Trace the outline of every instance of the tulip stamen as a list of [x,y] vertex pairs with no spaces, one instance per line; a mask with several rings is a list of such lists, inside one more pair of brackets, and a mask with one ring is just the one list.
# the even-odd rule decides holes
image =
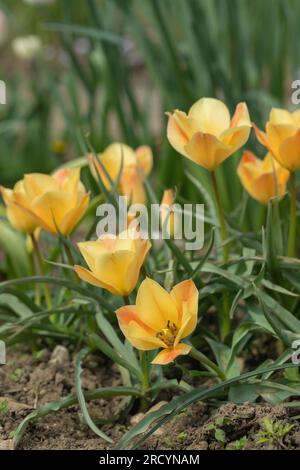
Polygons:
[[178,330],[178,328],[175,323],[171,323],[169,319],[166,324],[166,328],[164,328],[156,334],[156,337],[165,343],[165,344],[168,348],[173,347],[176,337]]

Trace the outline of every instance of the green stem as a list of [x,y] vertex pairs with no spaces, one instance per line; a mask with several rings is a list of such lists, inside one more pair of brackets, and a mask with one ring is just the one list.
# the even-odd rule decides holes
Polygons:
[[140,358],[140,362],[142,374],[142,396],[140,400],[140,411],[143,412],[147,411],[147,410],[149,406],[149,401],[147,397],[147,395],[149,388],[150,383],[149,374],[149,369],[148,356],[146,351],[139,351]]
[[[216,202],[219,221],[220,223],[221,238],[223,243],[227,240],[228,236],[223,208],[220,195],[218,188],[218,187],[216,178],[214,170],[210,172],[213,190]],[[228,261],[229,256],[228,245],[224,244],[223,245],[223,259],[224,263],[227,263]]]
[[211,368],[222,381],[226,381],[227,379],[225,375],[219,367],[212,361],[199,351],[194,348],[192,348],[189,354],[192,358],[196,360],[201,364],[205,366],[209,371]]
[[[34,234],[32,232],[31,237],[34,253],[36,258],[37,264],[40,274],[40,275],[44,276],[45,275],[44,268],[44,264],[42,256],[40,250],[38,242]],[[46,283],[43,287],[46,303],[48,308],[51,309],[52,305],[52,301],[48,286]]]
[[293,257],[295,256],[296,238],[296,207],[297,199],[296,180],[295,173],[291,173],[290,176],[290,223],[289,227],[288,250],[288,256]]
[[[63,239],[63,245],[66,257],[67,257],[68,263],[72,266],[74,266],[76,264],[74,259],[70,248],[68,244],[68,240],[64,238]],[[80,283],[80,281],[78,277],[74,271],[74,277],[77,283]]]
[[124,295],[123,298],[124,304],[126,305],[130,305],[129,295],[128,297],[128,295]]
[[[226,227],[226,223],[223,208],[219,191],[216,178],[215,171],[210,171],[212,185],[216,203],[221,233],[221,237],[223,244],[223,259],[224,263],[227,263],[229,259],[228,245],[223,243],[228,239],[228,235]],[[224,292],[223,297],[222,308],[221,315],[219,315],[220,321],[220,334],[222,342],[226,338],[230,330],[230,319],[229,312],[230,314],[228,294]]]

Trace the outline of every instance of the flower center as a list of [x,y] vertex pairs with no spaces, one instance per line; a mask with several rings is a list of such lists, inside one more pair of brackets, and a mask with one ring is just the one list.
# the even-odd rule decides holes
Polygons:
[[168,348],[173,346],[178,330],[178,329],[175,323],[171,323],[168,319],[166,326],[166,327],[159,331],[156,335],[156,337],[165,343],[165,344]]

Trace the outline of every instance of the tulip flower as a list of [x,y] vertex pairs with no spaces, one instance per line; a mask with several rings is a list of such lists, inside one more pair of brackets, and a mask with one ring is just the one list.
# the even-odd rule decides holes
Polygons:
[[270,113],[269,120],[266,124],[266,128],[264,132],[254,126],[255,132],[258,139],[263,145],[267,147],[279,164],[291,172],[290,177],[290,192],[291,198],[288,249],[288,256],[295,256],[296,232],[296,202],[297,196],[295,172],[300,166],[300,111],[298,110],[290,113],[286,110],[278,108],[273,108]]
[[163,348],[151,363],[164,365],[173,361],[177,356],[189,354],[191,346],[180,341],[190,335],[196,327],[197,323],[198,301],[198,292],[193,280],[188,280],[184,281],[174,286],[170,293],[165,290],[156,282],[147,277],[141,284],[138,291],[136,301],[136,305],[127,305],[120,308],[116,312],[120,328],[125,336],[133,346],[142,351]]
[[92,173],[97,180],[98,174],[106,187],[110,190],[111,182],[115,183],[119,176],[119,190],[121,194],[128,197],[129,201],[133,204],[146,202],[146,195],[143,183],[145,178],[151,171],[153,158],[151,149],[147,146],[140,146],[135,151],[130,147],[124,144],[118,143],[113,143],[106,148],[103,153],[99,154],[100,164],[97,158],[89,153],[88,158]]
[[4,202],[6,206],[6,214],[9,221],[13,227],[28,234],[32,234],[38,226],[38,222],[34,214],[31,213],[30,208],[32,202],[30,198],[25,189],[24,180],[21,180],[15,184],[13,189],[4,188],[3,186],[0,187],[0,191]]
[[83,280],[93,285],[107,290],[115,295],[128,296],[136,286],[139,277],[140,271],[151,245],[149,241],[142,238],[132,231],[127,230],[116,236],[108,234],[97,240],[78,243],[79,249],[87,264],[89,269],[76,265],[74,268],[78,276]]
[[57,171],[52,175],[34,173],[25,175],[23,179],[17,183],[12,190],[1,187],[1,192],[5,203],[7,207],[7,215],[10,221],[15,227],[28,233],[33,233],[38,226],[50,233],[55,234],[60,233],[67,236],[73,229],[79,221],[87,208],[89,200],[89,196],[80,180],[80,168],[71,170],[66,168]]
[[239,103],[232,118],[225,104],[217,99],[209,98],[202,98],[192,106],[187,114],[176,109],[173,114],[168,113],[169,118],[167,130],[167,136],[170,143],[179,153],[210,171],[214,171],[221,163],[245,144],[249,137],[251,124],[246,103]]
[[255,126],[254,127],[255,132],[258,139],[272,154],[281,166],[294,173],[300,166],[300,110],[291,113],[283,109],[273,108],[270,113],[269,120],[266,124],[266,128],[265,132],[262,131]]
[[277,196],[283,196],[286,192],[286,185],[289,177],[289,173],[286,169],[281,167],[273,158],[269,152],[263,160],[258,159],[251,151],[245,151],[238,167],[237,172],[242,184],[248,193],[256,200],[263,204],[267,204],[269,200]]

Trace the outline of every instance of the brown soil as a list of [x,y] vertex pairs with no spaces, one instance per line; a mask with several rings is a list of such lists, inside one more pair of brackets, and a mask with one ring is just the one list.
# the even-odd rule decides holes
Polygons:
[[[204,403],[197,403],[179,415],[148,439],[144,447],[148,449],[208,449],[213,450],[235,448],[240,446],[244,449],[300,449],[300,409],[292,409],[282,406],[273,407],[268,405],[237,405],[230,403],[215,409]],[[4,411],[0,409],[0,449],[11,449],[12,433],[25,416],[35,408],[60,398],[74,392],[74,361],[64,357],[64,363],[50,361],[51,355],[48,351],[44,351],[36,358],[27,354],[11,353],[8,358],[8,364],[0,369],[0,406],[5,399],[8,403]],[[107,444],[90,430],[84,422],[80,410],[76,405],[67,409],[56,412],[40,419],[30,426],[23,437],[19,449],[107,449]],[[103,386],[116,386],[122,383],[116,367],[106,363],[100,357],[92,357],[85,365],[82,377],[84,388],[88,390]],[[277,441],[261,444],[257,442],[257,435],[261,428],[262,420],[266,416],[277,422],[293,424],[293,428],[284,438]],[[95,421],[108,419],[122,408],[122,397],[109,400],[96,400],[89,404],[89,411]],[[139,419],[139,415],[133,415],[124,423],[112,423],[99,425],[116,443],[126,430]]]

